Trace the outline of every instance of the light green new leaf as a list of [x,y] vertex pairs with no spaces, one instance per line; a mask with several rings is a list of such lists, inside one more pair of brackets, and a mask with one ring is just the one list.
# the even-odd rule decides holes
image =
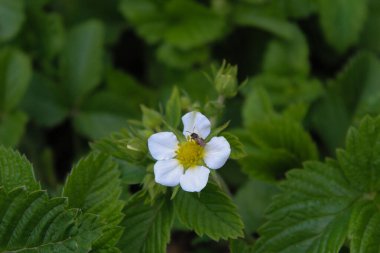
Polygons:
[[337,52],[342,53],[344,52],[358,41],[360,33],[367,15],[367,0],[336,0],[332,1],[328,0],[318,0],[319,7],[320,21],[327,42],[334,47]]
[[181,119],[181,100],[179,91],[177,87],[174,87],[173,89],[170,97],[166,104],[166,107],[165,114],[167,121],[173,128],[177,128],[180,123]]
[[148,203],[143,192],[139,192],[130,199],[124,209],[125,217],[121,224],[126,228],[118,246],[123,252],[148,253],[165,253],[166,251],[167,245],[170,239],[170,232],[174,217],[174,213],[172,205],[168,199],[162,198],[158,198],[152,203]]
[[[85,212],[99,215],[106,224],[104,228],[105,231],[100,239],[103,243],[95,242],[94,249],[106,248],[114,246],[120,237],[122,230],[117,226],[123,217],[122,210],[124,202],[119,199],[121,192],[121,182],[119,178],[120,174],[115,163],[107,156],[93,153],[91,154],[79,161],[77,165],[72,170],[66,181],[63,191],[63,196],[68,198],[69,202],[69,207],[75,208],[79,208]],[[112,243],[108,243],[104,238],[112,240]],[[113,237],[107,234],[111,233]]]
[[40,189],[40,185],[36,181],[33,170],[33,168],[29,161],[23,156],[22,156],[17,152],[0,146],[0,187],[4,188],[5,191],[10,191],[15,188],[20,187],[25,187],[27,190],[32,191]]
[[0,121],[0,144],[4,145],[5,146],[15,146],[18,144],[24,133],[26,124],[27,122],[27,115],[22,112],[18,111],[11,114],[5,115],[3,117]]
[[96,216],[91,214],[81,215],[75,209],[67,210],[66,207],[67,198],[55,198],[49,199],[45,191],[40,191],[28,192],[23,188],[17,188],[7,193],[1,186],[0,191],[0,251],[11,253],[21,252],[28,253],[53,252],[72,253],[88,253],[93,242],[101,233],[101,228]]
[[236,207],[228,196],[224,193],[213,183],[209,183],[206,187],[200,194],[181,191],[180,190],[174,200],[174,204],[176,212],[181,222],[189,228],[194,230],[199,236],[207,235],[214,240],[225,239],[233,239],[243,235],[243,224]]
[[76,103],[79,98],[88,93],[100,83],[102,76],[103,62],[104,29],[101,22],[94,20],[90,20],[75,27],[70,31],[67,38],[67,42],[62,52],[60,60],[60,68],[62,80],[64,86],[71,103]]
[[23,96],[28,86],[31,76],[31,65],[30,60],[27,55],[16,49],[8,48],[3,48],[0,52],[0,110],[4,112],[5,111],[9,111],[15,107]]
[[24,2],[21,0],[0,0],[0,43],[8,40],[12,38],[17,34],[20,29],[25,18],[24,11]]

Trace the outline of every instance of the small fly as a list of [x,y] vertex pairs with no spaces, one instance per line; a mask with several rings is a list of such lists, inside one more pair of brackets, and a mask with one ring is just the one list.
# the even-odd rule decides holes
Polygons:
[[204,147],[206,145],[205,140],[198,135],[199,134],[192,132],[194,133],[190,133],[189,131],[191,139],[195,141],[198,145]]

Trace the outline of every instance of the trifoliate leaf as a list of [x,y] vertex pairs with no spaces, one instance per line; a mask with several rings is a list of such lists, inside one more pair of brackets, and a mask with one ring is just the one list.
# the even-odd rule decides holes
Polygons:
[[60,69],[64,87],[66,88],[68,99],[69,97],[71,103],[76,103],[78,99],[89,92],[99,84],[102,77],[103,61],[103,54],[104,32],[102,22],[91,20],[74,27],[68,34],[67,42],[62,52],[60,60]]
[[348,48],[356,43],[359,38],[359,35],[366,18],[367,8],[367,0],[336,0],[332,1],[328,0],[319,0],[318,2],[319,6],[320,22],[326,39],[329,44],[335,48],[335,50],[341,53],[345,52]]
[[24,5],[22,0],[0,0],[0,43],[10,39],[16,35],[20,29],[25,18],[24,11]]
[[[100,239],[102,243],[96,242],[94,248],[97,249],[113,247],[121,236],[122,230],[118,225],[123,217],[122,210],[124,202],[119,199],[121,192],[121,182],[119,178],[120,174],[115,163],[108,157],[104,155],[93,153],[78,162],[67,179],[63,191],[63,196],[69,198],[69,207],[74,208],[79,208],[85,212],[99,215],[106,224],[103,229],[105,230]],[[112,239],[112,243],[108,245],[104,238]],[[107,234],[111,233],[113,237]]]
[[87,253],[91,248],[92,243],[100,236],[102,230],[96,216],[91,214],[81,215],[75,209],[67,210],[66,207],[67,198],[55,198],[49,199],[45,191],[40,191],[28,192],[23,188],[17,188],[7,193],[1,186],[0,191],[0,222],[0,251],[11,252],[26,252],[30,253],[47,252],[78,253]]
[[40,185],[36,181],[33,170],[33,168],[29,161],[23,156],[22,156],[17,152],[0,146],[0,187],[4,188],[5,191],[10,191],[18,187],[25,187],[29,191],[40,190]]
[[170,232],[174,217],[174,213],[172,205],[168,199],[164,198],[157,198],[151,203],[147,203],[143,192],[139,192],[130,199],[124,209],[125,217],[121,224],[126,228],[118,246],[123,252],[148,253],[154,252],[157,253],[166,253],[167,244],[170,239]]
[[380,233],[380,212],[378,208],[378,198],[380,175],[377,168],[380,147],[378,143],[380,138],[380,117],[375,118],[365,117],[357,129],[353,128],[349,131],[346,141],[346,150],[338,151],[338,160],[328,160],[324,163],[318,162],[306,162],[303,169],[294,170],[288,173],[287,179],[282,185],[283,192],[275,198],[268,210],[268,221],[259,231],[261,236],[255,245],[255,252],[286,252],[299,253],[304,252],[339,253],[345,241],[349,242],[350,252],[359,253],[374,253],[379,251],[378,237]]
[[243,224],[239,215],[236,207],[228,196],[224,193],[213,183],[208,183],[208,185],[204,188],[200,194],[181,191],[178,193],[174,200],[174,204],[176,212],[181,222],[189,228],[194,230],[199,236],[207,235],[214,240],[225,239],[231,239],[239,237],[243,235]]

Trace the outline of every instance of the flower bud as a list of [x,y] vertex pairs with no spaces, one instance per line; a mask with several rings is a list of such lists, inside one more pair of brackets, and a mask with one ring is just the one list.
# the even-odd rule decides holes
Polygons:
[[225,61],[223,61],[222,65],[218,72],[216,73],[214,83],[215,83],[215,87],[218,93],[223,96],[229,98],[227,97],[232,97],[236,95],[238,88],[237,72],[238,70],[236,64],[235,66],[231,65]]

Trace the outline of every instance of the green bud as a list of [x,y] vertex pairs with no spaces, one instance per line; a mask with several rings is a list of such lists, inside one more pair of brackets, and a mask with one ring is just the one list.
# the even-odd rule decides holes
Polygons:
[[215,76],[214,83],[215,83],[215,87],[218,93],[223,96],[227,98],[230,97],[234,97],[237,93],[238,87],[237,72],[238,70],[236,65],[234,66],[230,64],[225,61],[224,60],[221,67],[218,71]]

